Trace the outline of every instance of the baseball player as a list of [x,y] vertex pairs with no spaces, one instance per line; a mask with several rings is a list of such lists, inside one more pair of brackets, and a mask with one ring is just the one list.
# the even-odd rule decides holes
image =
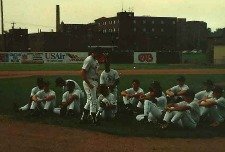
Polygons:
[[155,122],[160,119],[167,104],[167,100],[165,96],[165,95],[162,94],[162,89],[159,83],[158,82],[156,86],[154,82],[153,82],[150,87],[149,90],[149,94],[143,99],[145,99],[144,104],[144,114],[140,115],[139,115],[135,118],[139,121],[143,120],[148,121],[153,123],[157,123]]
[[[97,122],[96,114],[97,110],[97,100],[96,93],[98,85],[98,81],[99,77],[98,72],[99,64],[97,60],[96,59],[97,55],[98,55],[96,51],[91,51],[89,56],[84,60],[82,68],[82,73],[81,71],[83,82],[83,86],[85,91],[87,95],[87,101],[84,107],[84,111],[81,118],[81,122],[86,122],[88,115],[91,113],[93,124],[96,124]],[[90,111],[89,113],[89,109]]]
[[223,95],[223,89],[221,87],[217,86],[215,86],[215,88],[213,90],[213,98],[209,99],[207,99],[199,104],[199,106],[203,107],[202,111],[201,112],[202,116],[206,116],[207,117],[211,120],[214,122],[209,126],[215,127],[219,126],[221,122],[223,122],[225,118],[225,98],[221,96]]
[[192,128],[196,128],[198,122],[200,117],[200,112],[198,104],[198,100],[194,99],[195,94],[193,91],[189,90],[187,90],[183,95],[183,101],[182,101],[178,103],[172,103],[167,105],[166,109],[166,113],[163,119],[164,123],[162,124],[161,128],[164,129],[170,126],[175,126],[173,125],[177,124],[182,127]]
[[73,82],[75,85],[75,90],[78,90],[80,93],[80,97],[83,98],[84,98],[84,93],[76,81],[70,79],[66,80],[62,79],[64,78],[58,77],[55,81],[56,87],[61,87],[63,89],[63,93],[64,92],[68,91],[67,87],[67,83],[69,82]]
[[101,94],[100,95],[98,98],[99,108],[99,110],[97,114],[97,117],[101,116],[104,119],[110,119],[114,118],[117,111],[117,101],[112,93],[110,93],[109,87],[104,84],[102,85],[100,85],[99,89]]
[[[39,91],[43,89],[43,86],[44,82],[43,78],[39,77],[41,78],[37,78],[36,82],[37,86],[36,86],[33,88],[32,88],[29,101],[27,104],[19,108],[19,110],[20,111],[25,111],[29,110],[32,102],[32,97]],[[17,111],[18,109],[18,108],[16,109]]]
[[69,115],[73,115],[75,111],[75,113],[78,113],[76,114],[80,113],[80,94],[79,90],[76,90],[75,87],[75,83],[72,81],[68,81],[66,84],[67,91],[63,94],[62,98],[62,102],[59,108],[54,108],[53,112],[57,114],[61,114],[59,115],[64,116],[65,114]]
[[177,83],[179,84],[167,90],[166,93],[168,102],[174,102],[178,103],[178,102],[182,101],[182,97],[183,95],[189,88],[185,83],[185,78],[184,76],[179,76],[177,79]]
[[209,99],[213,97],[213,91],[212,90],[214,85],[212,81],[210,80],[205,80],[207,81],[203,82],[204,88],[205,89],[195,94],[195,98],[201,101],[203,101],[207,99]]
[[121,96],[123,96],[123,99],[125,107],[127,111],[128,112],[133,113],[134,108],[136,107],[140,99],[140,96],[144,95],[144,92],[142,88],[140,88],[140,81],[136,79],[132,81],[132,87],[128,89],[121,92]]
[[117,86],[119,83],[119,77],[120,79],[118,72],[115,70],[110,68],[110,64],[111,63],[107,62],[105,64],[105,70],[101,73],[100,78],[100,84],[105,84],[109,87],[110,91],[114,96],[117,100],[117,93],[118,91]]
[[55,92],[49,89],[49,87],[50,83],[47,81],[43,83],[45,84],[44,85],[43,90],[38,91],[32,98],[32,103],[30,108],[31,112],[31,114],[35,114],[37,111],[34,110],[37,108],[43,108],[44,110],[44,112],[48,112],[49,110],[54,108],[55,104],[56,97]]

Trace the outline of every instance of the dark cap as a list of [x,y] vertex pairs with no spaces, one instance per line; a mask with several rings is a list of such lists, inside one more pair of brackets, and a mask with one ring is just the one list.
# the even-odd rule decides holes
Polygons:
[[183,76],[179,76],[177,79],[177,81],[180,81],[185,82],[185,77]]
[[215,86],[213,89],[213,93],[214,92],[222,94],[224,90],[223,89],[223,88],[219,86]]
[[65,82],[63,78],[61,77],[57,77],[59,78],[56,78],[55,83],[57,87],[58,85]]
[[214,84],[211,80],[207,80],[202,83],[206,86],[213,86]]

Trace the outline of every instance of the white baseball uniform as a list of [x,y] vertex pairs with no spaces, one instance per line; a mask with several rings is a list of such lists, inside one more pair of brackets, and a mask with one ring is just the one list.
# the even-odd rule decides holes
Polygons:
[[[101,73],[100,78],[100,84],[107,84],[105,85],[110,86],[114,84],[116,80],[120,78],[118,72],[116,70],[112,69],[111,68],[109,72],[106,72],[105,70]],[[117,99],[117,94],[118,90],[116,85],[115,87],[112,93],[113,93],[115,98]]]
[[167,123],[171,122],[175,124],[177,123],[178,124],[182,127],[195,128],[197,126],[197,122],[192,118],[192,116],[196,116],[194,118],[199,120],[200,113],[198,109],[197,107],[196,109],[197,103],[197,101],[192,101],[190,104],[185,101],[183,101],[176,104],[179,106],[188,106],[192,109],[191,110],[181,111],[175,111],[169,112],[167,111],[165,115],[163,120],[167,122]]
[[[39,91],[34,95],[38,97],[36,98],[41,101],[42,100],[50,96],[54,96],[55,98],[53,100],[49,101],[45,101],[45,103],[41,102],[40,104],[43,109],[48,110],[51,108],[52,110],[55,106],[56,95],[55,92],[52,90],[48,90],[50,91],[46,92],[43,90]],[[36,109],[38,104],[36,102],[32,101],[32,103],[30,109]]]
[[201,100],[207,98],[212,98],[213,96],[213,91],[208,91],[204,90],[202,91],[201,91],[195,94],[195,98],[199,100]]
[[[144,102],[143,104],[140,100],[137,105],[138,108],[143,109],[144,107]],[[147,92],[145,95],[145,96],[149,96],[151,92]],[[162,96],[166,97],[166,96],[164,92],[162,92]]]
[[[75,90],[79,90],[80,94],[80,98],[84,98],[84,92],[83,91],[76,81],[69,79],[67,81],[66,79],[66,84],[70,81],[72,81],[75,85]],[[67,87],[65,86],[63,86],[63,91],[66,92],[67,91]]]
[[[112,105],[117,106],[117,101],[112,93],[111,93],[106,97],[105,97],[101,94],[98,98],[98,103],[99,105],[101,101],[106,102],[106,104],[108,104]],[[117,111],[117,108],[109,110],[106,110],[101,107],[99,107],[99,111],[101,112],[101,116],[103,119],[110,118],[114,118]]]
[[223,122],[225,118],[225,98],[223,97],[219,97],[221,98],[216,99],[218,98],[213,98],[208,100],[212,100],[216,102],[218,104],[208,108],[207,107],[203,107],[201,110],[201,115],[206,116],[210,119],[214,121],[221,122]]
[[[67,106],[67,110],[73,110],[78,113],[80,113],[80,102],[79,97],[80,99],[80,94],[79,90],[75,90],[71,93],[68,92],[70,91],[66,91],[63,95],[62,98],[62,102],[66,102],[67,100],[73,96],[77,96],[78,98],[79,99],[75,99]],[[60,113],[61,108],[54,108],[54,111],[53,112],[57,114],[61,114]]]
[[[32,88],[31,92],[30,97],[33,97],[37,92],[41,90],[41,88],[40,90],[38,86],[37,86],[33,88]],[[29,109],[29,107],[30,109],[29,104],[27,104],[19,108],[20,110],[25,111]]]
[[144,116],[148,116],[148,121],[150,122],[155,121],[160,118],[161,118],[163,111],[165,108],[167,104],[167,100],[165,96],[160,96],[155,98],[157,102],[155,103],[149,100],[145,100],[144,105],[144,114],[139,115],[135,118],[139,121],[145,118],[144,117]]
[[[132,98],[128,98],[124,96],[123,99],[125,105],[128,104],[133,104],[131,105],[137,104],[139,100],[133,97]],[[139,87],[140,88],[136,91],[132,88],[130,88],[126,90],[125,91],[129,94],[133,94],[144,93],[143,89]]]
[[169,89],[174,93],[177,93],[181,91],[187,90],[190,88],[185,84],[182,86],[177,85]]
[[84,61],[82,68],[83,69],[86,71],[88,81],[95,87],[92,89],[90,89],[88,85],[84,80],[83,82],[83,86],[85,91],[87,95],[87,101],[84,107],[87,110],[91,109],[90,110],[90,112],[96,113],[97,111],[97,100],[96,93],[98,85],[98,72],[99,64],[97,60],[93,58],[93,56],[89,55]]

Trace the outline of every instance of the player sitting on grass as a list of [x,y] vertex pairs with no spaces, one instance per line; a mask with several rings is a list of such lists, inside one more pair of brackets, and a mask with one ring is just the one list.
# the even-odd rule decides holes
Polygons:
[[45,84],[44,85],[43,90],[38,91],[32,98],[32,100],[33,100],[30,108],[31,112],[32,115],[39,114],[40,110],[43,109],[45,113],[49,111],[49,110],[54,108],[55,104],[56,97],[55,92],[49,89],[49,87],[50,83],[47,81],[43,83]]
[[149,88],[149,93],[148,95],[144,97],[144,114],[139,115],[135,118],[139,121],[144,120],[142,121],[148,122],[146,121],[150,122],[155,123],[156,121],[161,119],[163,112],[167,104],[167,100],[165,96],[165,95],[162,94],[162,89],[159,83],[155,81],[154,81]]
[[97,117],[101,116],[101,118],[108,120],[114,118],[116,114],[117,110],[117,101],[112,93],[110,93],[109,88],[105,85],[101,85],[99,86],[100,96],[98,98],[99,109],[97,115],[96,115]]
[[140,98],[140,96],[144,94],[144,92],[142,88],[140,88],[140,81],[136,79],[132,81],[132,88],[130,88],[126,90],[121,92],[121,96],[123,96],[123,100],[125,107],[126,112],[131,113],[133,113],[133,111],[136,107],[138,102],[139,102]]
[[84,93],[76,81],[70,79],[66,80],[65,81],[62,77],[58,77],[55,81],[56,88],[57,87],[61,87],[65,93],[67,90],[67,83],[69,82],[73,82],[75,85],[75,90],[79,90],[80,94],[80,97],[83,98],[84,98]]
[[196,128],[198,122],[200,117],[200,112],[198,102],[198,100],[194,99],[195,94],[193,91],[189,90],[187,90],[183,95],[183,101],[182,101],[178,103],[172,103],[167,105],[166,109],[166,113],[163,120],[164,121],[161,127],[163,129],[165,129],[171,126],[175,126],[178,125],[182,127],[189,128]]
[[200,101],[204,101],[205,100],[213,97],[213,91],[212,91],[214,86],[213,82],[211,80],[207,80],[204,82],[203,83],[204,90],[201,91],[195,94],[195,98],[199,100]]
[[167,99],[167,100],[170,104],[171,102],[174,103],[174,102],[177,103],[181,101],[182,101],[182,97],[183,95],[189,88],[185,83],[185,77],[183,76],[181,76],[177,78],[177,83],[179,84],[171,88],[166,91]]
[[32,102],[32,97],[39,91],[43,89],[43,86],[44,82],[43,78],[39,77],[41,78],[37,78],[36,83],[37,86],[32,89],[31,91],[30,98],[27,104],[19,108],[18,107],[16,104],[15,108],[16,106],[15,110],[18,111],[18,110],[21,111],[25,111],[29,110]]
[[75,83],[74,83],[71,81],[69,81],[66,86],[67,90],[63,95],[62,98],[62,102],[59,108],[54,108],[53,112],[57,114],[60,114],[62,116],[66,115],[66,114],[71,116],[75,114],[75,113],[78,114],[80,113],[80,94],[79,90],[75,90]]
[[217,86],[215,86],[215,88],[213,90],[213,98],[202,101],[200,101],[202,102],[198,105],[204,108],[202,109],[201,110],[201,115],[204,117],[208,117],[213,123],[209,126],[215,127],[219,126],[221,122],[223,122],[225,118],[225,98],[221,96],[223,95],[223,89],[221,87]]

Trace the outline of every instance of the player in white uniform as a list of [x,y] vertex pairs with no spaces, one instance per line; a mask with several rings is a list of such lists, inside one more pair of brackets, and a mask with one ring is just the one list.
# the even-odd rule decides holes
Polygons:
[[163,119],[164,122],[161,127],[163,129],[165,129],[171,125],[172,126],[174,126],[176,124],[177,124],[182,127],[192,128],[196,128],[198,122],[200,117],[200,112],[198,104],[198,100],[195,100],[194,98],[195,94],[193,91],[189,90],[187,90],[183,95],[183,101],[182,101],[178,103],[169,104],[166,109],[166,113]]
[[136,107],[140,99],[140,96],[144,95],[144,92],[142,88],[140,88],[140,81],[136,79],[132,81],[132,88],[127,89],[121,92],[121,96],[123,96],[123,101],[127,112],[132,113],[133,113],[133,111]]
[[61,114],[59,115],[63,116],[67,114],[68,115],[74,115],[74,111],[76,115],[77,114],[81,113],[80,112],[80,94],[79,90],[76,90],[75,87],[75,83],[72,81],[68,81],[66,85],[67,91],[63,94],[62,98],[62,102],[59,108],[54,108],[53,112],[57,114]]
[[[32,89],[31,92],[29,102],[25,105],[19,108],[19,110],[20,111],[25,111],[29,110],[32,102],[32,97],[39,91],[43,89],[43,86],[44,82],[43,78],[37,78],[36,82],[37,86]],[[17,111],[18,109],[18,108],[16,109]]]
[[195,98],[201,101],[212,98],[213,96],[213,91],[212,90],[214,85],[212,81],[210,80],[205,80],[207,81],[203,82],[204,88],[205,89],[195,94]]
[[204,108],[203,111],[204,112],[201,112],[202,115],[208,117],[213,123],[209,126],[216,127],[221,124],[220,123],[224,121],[225,117],[225,98],[221,96],[224,94],[223,93],[223,89],[221,87],[217,86],[215,86],[215,88],[213,90],[213,98],[209,99],[207,99],[204,101],[202,101],[199,105]]
[[167,104],[167,100],[165,96],[165,95],[162,94],[162,89],[159,83],[158,82],[156,86],[155,83],[152,83],[149,89],[150,92],[151,93],[146,96],[145,95],[144,106],[144,114],[139,115],[135,118],[139,121],[143,120],[146,121],[152,122],[154,123],[158,120],[160,121],[162,115],[165,108]]
[[182,97],[183,95],[189,88],[185,83],[185,77],[183,76],[181,76],[177,78],[177,83],[179,84],[171,88],[166,91],[167,99],[170,104],[170,102],[174,102],[176,103],[182,101]]
[[67,89],[67,83],[71,81],[72,82],[75,84],[75,90],[78,90],[80,93],[80,98],[84,98],[84,92],[83,91],[76,81],[70,79],[64,80],[63,78],[59,77],[55,80],[55,83],[57,87],[61,87],[63,90],[63,92],[69,91]]
[[[97,122],[96,114],[97,110],[97,100],[96,93],[98,86],[98,81],[99,77],[98,72],[99,64],[97,60],[96,61],[97,53],[96,51],[92,51],[89,56],[85,59],[82,68],[82,76],[84,89],[87,95],[87,101],[84,107],[84,111],[81,118],[81,122],[86,122],[88,116],[91,112],[92,119],[94,124],[98,123]],[[89,113],[89,109],[90,111]]]
[[100,95],[98,98],[99,110],[97,114],[97,117],[101,116],[104,119],[111,119],[115,117],[117,110],[117,101],[112,93],[111,94],[108,88],[105,84],[101,85],[100,85],[99,89],[101,94]]
[[107,62],[105,64],[105,70],[101,73],[100,78],[100,84],[105,84],[109,87],[110,91],[114,96],[117,100],[117,93],[118,91],[117,86],[119,82],[119,75],[117,71],[113,69],[110,68],[110,64],[111,63]]
[[44,110],[44,112],[48,112],[50,110],[54,108],[55,104],[56,96],[54,91],[49,89],[49,82],[47,81],[48,82],[44,82],[44,86],[43,90],[38,91],[32,98],[33,101],[32,102],[30,109],[33,115],[34,114],[38,111],[35,110],[38,108],[43,108]]

